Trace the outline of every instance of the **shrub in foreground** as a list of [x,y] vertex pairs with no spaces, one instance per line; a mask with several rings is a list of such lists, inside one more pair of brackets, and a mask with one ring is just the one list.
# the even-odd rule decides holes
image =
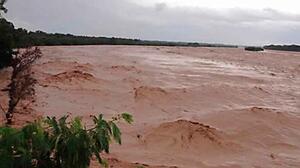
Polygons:
[[73,119],[69,120],[67,116],[57,119],[54,117],[32,123],[29,124],[20,129],[8,127],[0,127],[0,162],[1,168],[87,168],[90,164],[90,159],[95,156],[102,165],[107,166],[107,164],[100,155],[104,152],[108,154],[110,145],[113,140],[119,144],[121,144],[121,132],[116,123],[121,120],[131,123],[133,121],[132,116],[124,112],[108,121],[103,119],[103,115],[93,116],[93,125],[89,128],[82,124],[81,119],[77,117]]

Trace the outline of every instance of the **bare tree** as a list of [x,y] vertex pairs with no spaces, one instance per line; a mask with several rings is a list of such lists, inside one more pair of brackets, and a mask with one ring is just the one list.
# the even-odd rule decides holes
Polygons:
[[[33,73],[31,69],[32,68],[32,64],[42,55],[40,49],[36,47],[32,48],[28,48],[24,50],[26,51],[20,52],[14,56],[12,63],[12,67],[13,69],[11,77],[11,81],[9,85],[8,86],[8,93],[9,97],[8,108],[6,112],[5,110],[5,116],[7,121],[7,125],[12,123],[13,115],[15,111],[15,109],[21,100],[23,100],[28,97],[32,96],[35,94],[34,85],[38,82],[34,79],[32,75]],[[4,110],[3,107],[2,110]]]

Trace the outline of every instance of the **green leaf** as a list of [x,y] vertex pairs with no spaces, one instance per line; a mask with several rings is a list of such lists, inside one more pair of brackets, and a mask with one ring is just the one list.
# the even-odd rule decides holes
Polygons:
[[121,115],[124,120],[128,123],[131,124],[133,122],[133,118],[132,115],[131,115],[127,113],[122,113]]
[[76,119],[72,120],[71,127],[73,131],[78,131],[82,129],[81,117],[80,119],[80,117],[76,117],[74,118]]
[[107,160],[106,159],[102,159],[101,165],[105,167],[106,168],[108,168],[109,165]]
[[121,144],[121,131],[120,130],[114,122],[111,122],[112,131],[114,140],[118,143]]

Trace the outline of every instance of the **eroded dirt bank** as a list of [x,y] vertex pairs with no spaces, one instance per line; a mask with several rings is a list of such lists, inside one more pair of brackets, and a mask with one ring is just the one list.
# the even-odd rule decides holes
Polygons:
[[[275,167],[300,167],[300,53],[271,51],[259,52],[247,52],[242,49],[210,48],[156,47],[118,46],[73,46],[71,47],[42,47],[43,57],[34,67],[39,84],[37,85],[36,101],[30,107],[38,113],[45,116],[52,115],[61,116],[67,114],[78,115],[89,121],[89,115],[101,113],[108,117],[125,111],[133,114],[135,121],[133,125],[121,125],[123,134],[123,146],[114,145],[109,157],[118,159],[110,159],[113,167],[137,167],[141,163],[148,165],[163,165],[158,167],[206,168]],[[0,86],[4,86],[8,79],[8,70],[1,72]],[[4,93],[1,93],[1,104],[5,101]],[[28,117],[23,119],[32,120]]]

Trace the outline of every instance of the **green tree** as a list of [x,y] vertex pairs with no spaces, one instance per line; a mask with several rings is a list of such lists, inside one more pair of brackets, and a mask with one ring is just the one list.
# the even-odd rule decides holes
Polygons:
[[4,6],[6,0],[0,0],[0,69],[4,67],[9,66],[12,60],[13,55],[13,51],[12,49],[14,44],[13,43],[13,34],[14,28],[13,24],[12,24],[8,22],[3,18],[2,14],[7,12],[7,10]]
[[14,28],[13,24],[10,23],[5,20],[6,19],[0,18],[0,69],[4,67],[9,66],[12,60],[13,54],[13,44],[14,46],[13,39],[13,32]]

